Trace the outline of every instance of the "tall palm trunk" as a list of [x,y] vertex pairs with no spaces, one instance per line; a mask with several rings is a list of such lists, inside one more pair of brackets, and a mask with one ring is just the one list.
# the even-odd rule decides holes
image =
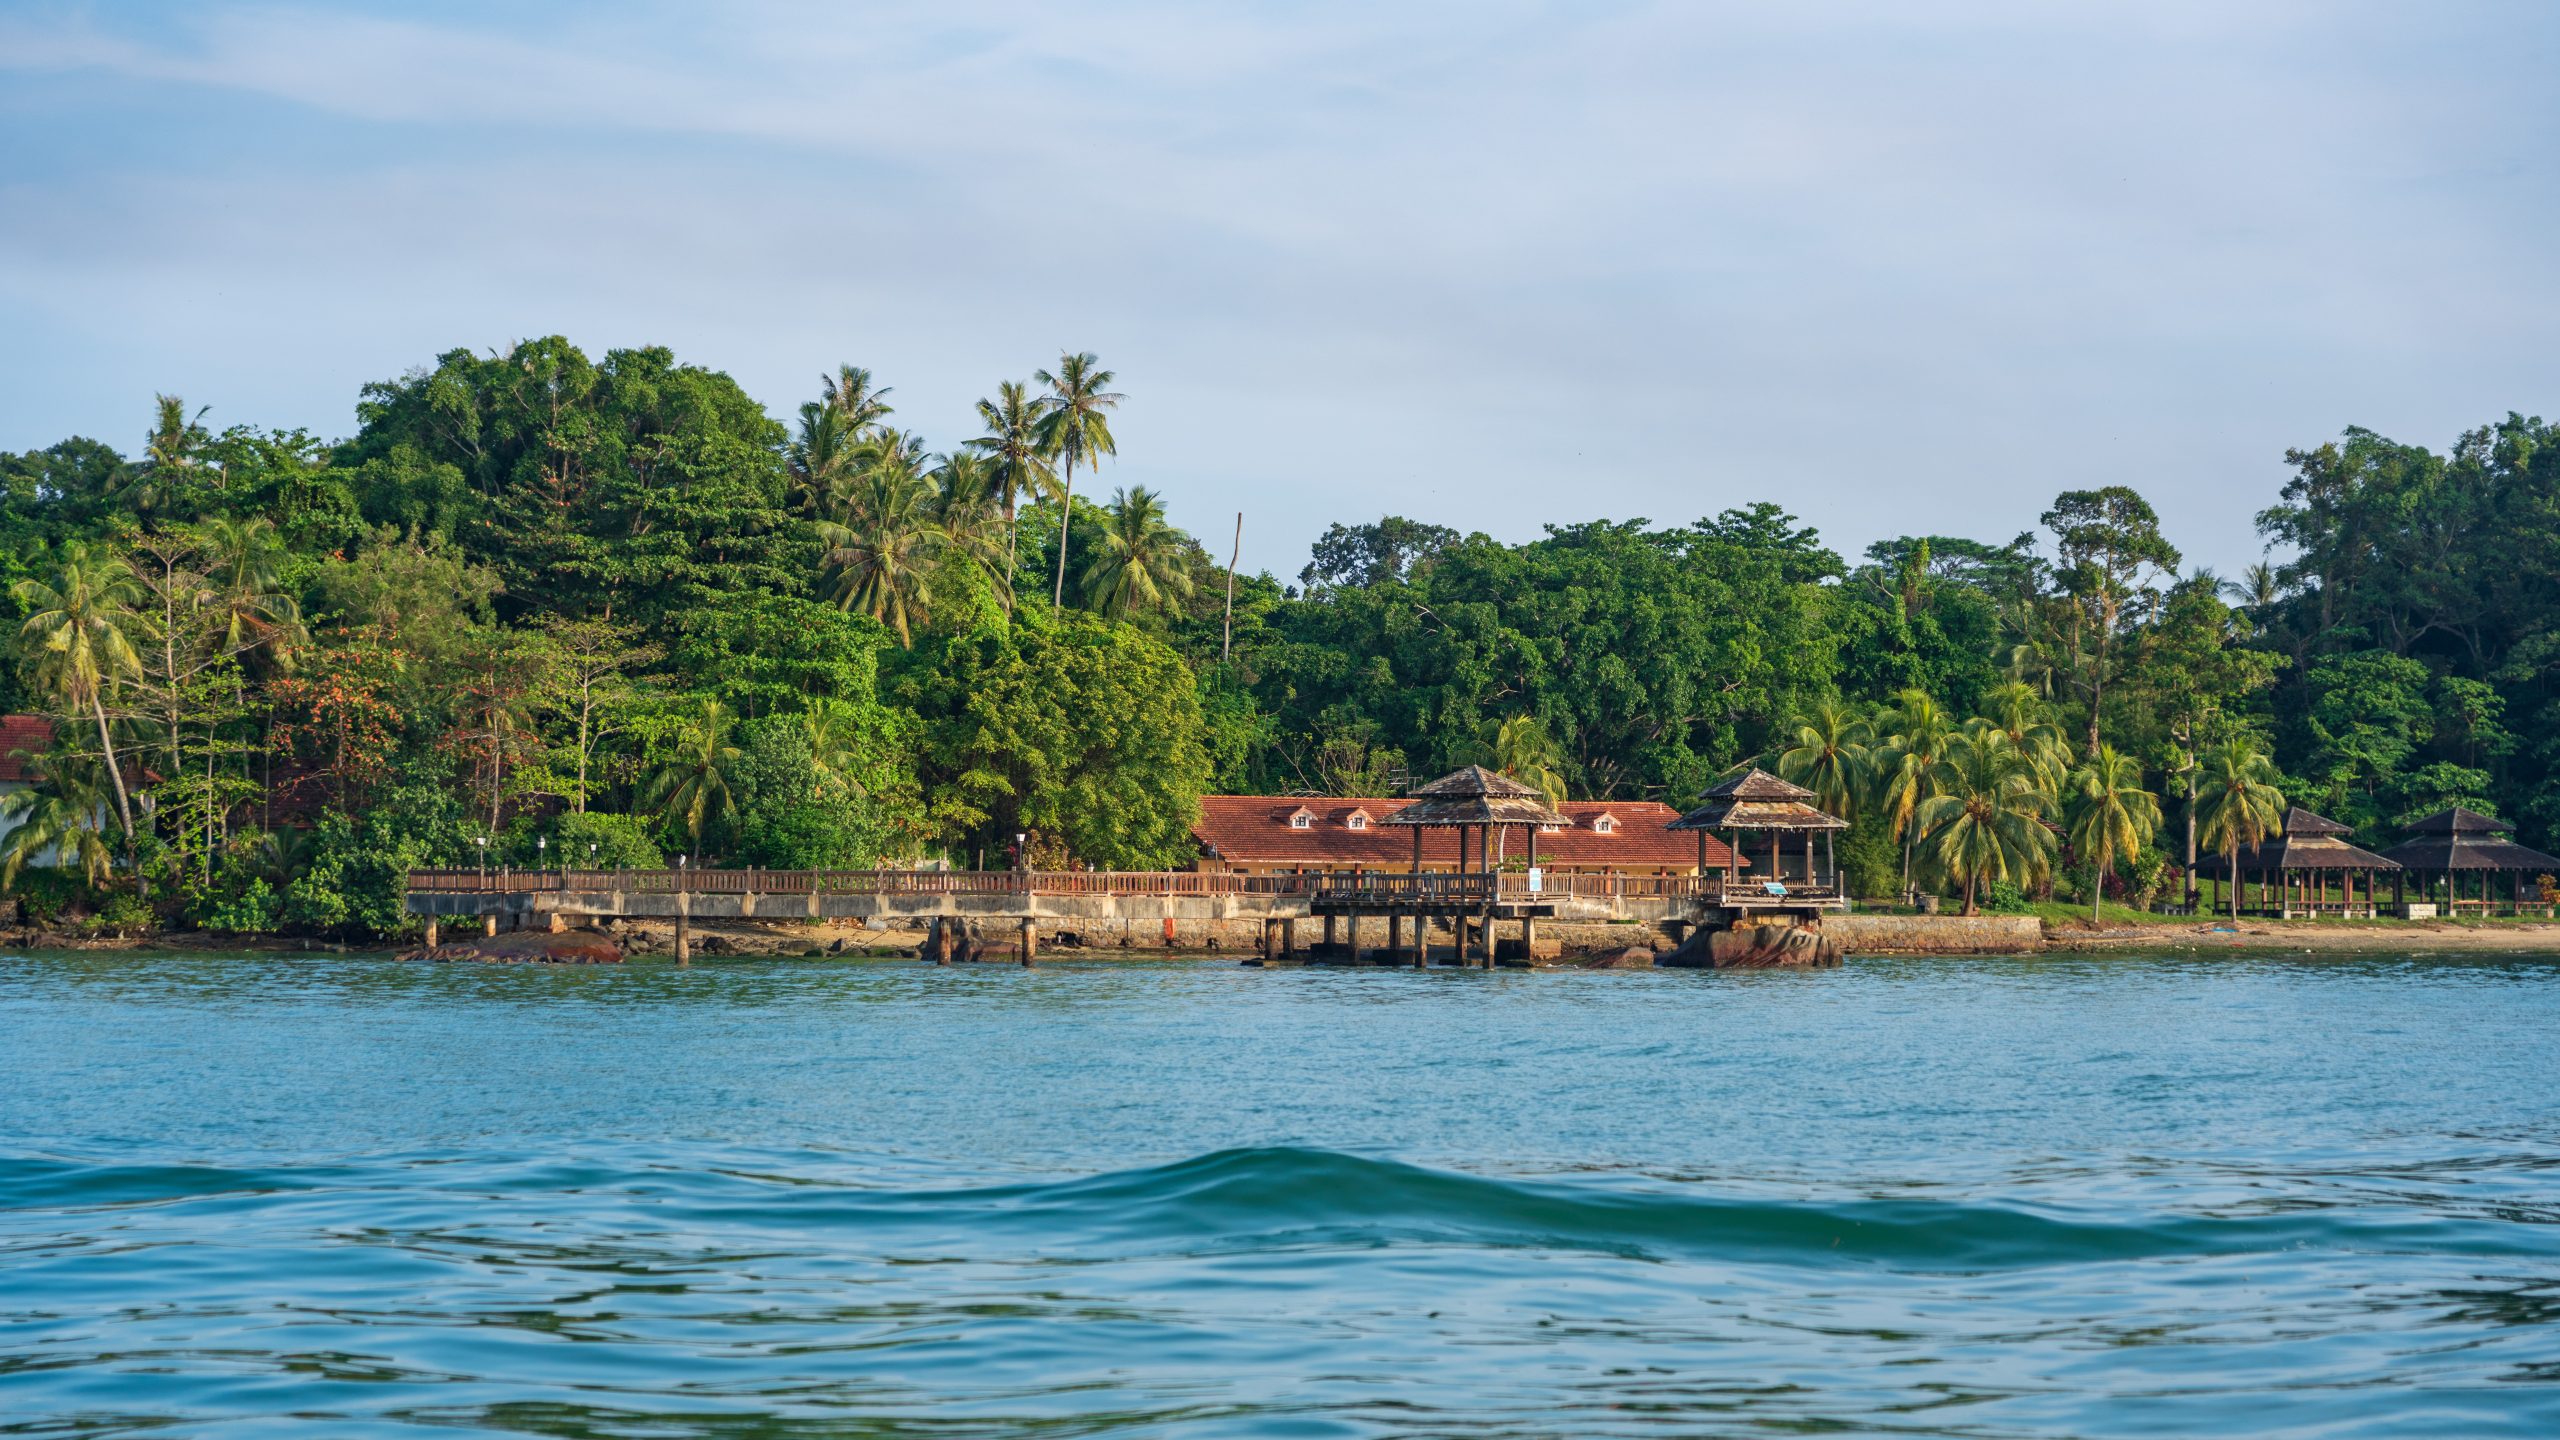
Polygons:
[[2092,919],[2093,927],[2101,923],[2101,908],[2104,887],[2111,870],[2112,853],[2103,849],[2099,855],[2097,874],[2093,884],[2092,907]]
[[1010,497],[1004,507],[1004,518],[1007,531],[1007,563],[1005,575],[1006,589],[1009,603],[1013,593],[1018,536],[1017,511],[1015,502]]
[[1063,474],[1060,534],[1052,608],[1063,608],[1064,575],[1068,557],[1068,530],[1072,507],[1072,488],[1073,454],[1071,450],[1066,456]]
[[91,697],[93,711],[101,740],[102,750],[117,799],[119,815],[130,851],[134,827],[129,795],[117,761],[108,721],[99,692],[93,689]]

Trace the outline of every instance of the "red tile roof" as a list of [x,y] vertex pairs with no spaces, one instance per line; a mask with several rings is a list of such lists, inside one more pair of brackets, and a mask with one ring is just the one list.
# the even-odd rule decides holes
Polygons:
[[50,747],[53,738],[51,723],[46,717],[26,714],[0,715],[0,782],[24,782],[29,780],[27,761]]
[[[1202,798],[1202,815],[1192,830],[1208,861],[1250,866],[1402,869],[1411,866],[1413,831],[1380,823],[1412,802],[1378,798],[1306,798],[1213,795]],[[1538,835],[1540,864],[1573,869],[1690,870],[1698,863],[1696,836],[1666,829],[1680,813],[1665,804],[1631,801],[1567,802],[1557,807],[1572,824],[1569,828]],[[1459,843],[1454,829],[1424,829],[1424,863],[1445,868],[1456,863]],[[1710,835],[1706,851],[1710,868],[1723,868],[1729,855],[1723,843]],[[1525,832],[1514,831],[1506,843],[1511,859],[1525,856]],[[1289,818],[1303,807],[1312,819],[1308,829],[1293,829]],[[1599,833],[1593,826],[1604,815],[1618,822],[1614,833]],[[1356,810],[1369,818],[1368,828],[1353,830],[1347,823]]]

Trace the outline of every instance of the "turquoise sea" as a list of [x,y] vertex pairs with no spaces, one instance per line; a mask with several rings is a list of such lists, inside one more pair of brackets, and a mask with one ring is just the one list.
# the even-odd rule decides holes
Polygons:
[[227,1437],[1762,1436],[2554,1436],[2560,1426],[2560,959],[2076,958],[1882,961],[1805,974],[1258,971],[1217,963],[1057,963],[1036,970],[780,960],[568,969],[407,965],[363,958],[0,957],[0,1434]]

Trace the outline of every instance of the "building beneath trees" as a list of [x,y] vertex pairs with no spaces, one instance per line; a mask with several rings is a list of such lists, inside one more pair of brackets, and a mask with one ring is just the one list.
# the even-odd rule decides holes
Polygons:
[[[1244,874],[1412,870],[1415,830],[1385,823],[1415,799],[1211,795],[1204,797],[1193,833],[1201,852],[1195,867],[1203,871]],[[1538,829],[1538,864],[1553,872],[1683,876],[1698,874],[1702,851],[1696,839],[1667,829],[1680,813],[1661,803],[1636,801],[1573,801],[1554,806],[1566,823]],[[1455,872],[1461,859],[1457,831],[1426,828],[1421,840],[1424,871]],[[1497,834],[1491,869],[1526,867],[1526,848]],[[1703,851],[1708,869],[1721,870],[1737,862],[1721,841],[1709,838]],[[1476,857],[1468,855],[1468,869],[1477,869]]]

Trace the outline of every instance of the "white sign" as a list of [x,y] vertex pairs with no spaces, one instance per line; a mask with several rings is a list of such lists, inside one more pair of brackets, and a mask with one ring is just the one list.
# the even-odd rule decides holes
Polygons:
[[1541,867],[1530,867],[1527,871],[1527,886],[1529,893],[1542,893],[1542,885],[1543,873]]

